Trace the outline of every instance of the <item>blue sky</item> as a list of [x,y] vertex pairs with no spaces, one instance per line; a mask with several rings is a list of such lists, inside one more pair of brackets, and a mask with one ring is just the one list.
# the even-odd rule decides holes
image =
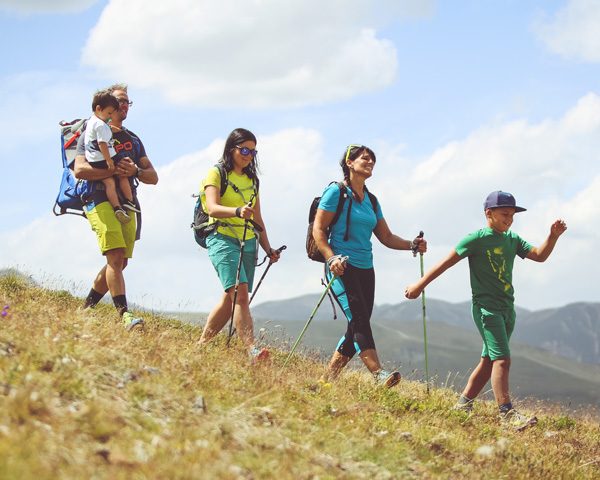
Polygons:
[[[83,294],[103,262],[85,219],[53,216],[50,212],[60,179],[58,120],[89,116],[92,92],[117,81],[128,82],[133,105],[126,125],[140,135],[160,177],[159,185],[140,188],[145,230],[126,275],[129,298],[150,308],[208,310],[219,295],[219,286],[205,252],[195,247],[189,227],[194,193],[206,171],[219,158],[227,134],[238,125],[253,130],[259,139],[263,212],[273,246],[289,245],[281,263],[272,268],[256,302],[319,291],[320,266],[306,259],[303,248],[308,204],[330,181],[341,177],[337,163],[347,144],[362,143],[373,147],[379,160],[369,187],[380,199],[386,219],[395,233],[410,238],[423,228],[430,243],[425,266],[434,265],[467,233],[483,226],[482,201],[491,190],[510,190],[529,211],[518,215],[512,228],[533,244],[542,242],[553,219],[564,218],[570,227],[545,265],[516,261],[515,272],[516,304],[533,309],[558,306],[577,301],[600,301],[597,285],[599,231],[594,224],[600,214],[600,178],[597,159],[600,145],[600,28],[600,4],[589,0],[543,1],[455,2],[370,0],[324,1],[173,0],[167,3],[136,0],[82,1],[0,0],[0,107],[2,111],[0,153],[4,175],[0,235],[0,267],[18,267],[43,283]],[[418,262],[405,252],[389,251],[374,241],[378,304],[400,302],[404,286],[418,276]],[[429,296],[452,301],[469,300],[467,262],[463,262],[429,287]]]

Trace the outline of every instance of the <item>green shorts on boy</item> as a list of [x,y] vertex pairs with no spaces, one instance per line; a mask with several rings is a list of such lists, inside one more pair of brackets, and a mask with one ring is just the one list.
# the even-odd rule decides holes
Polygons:
[[534,417],[528,417],[517,412],[513,409],[509,394],[508,379],[510,364],[509,341],[515,325],[514,294],[512,271],[516,256],[542,262],[546,260],[552,251],[559,237],[567,228],[565,222],[559,219],[551,225],[550,233],[540,247],[534,247],[510,230],[515,213],[525,211],[523,207],[518,207],[513,196],[508,192],[496,191],[489,194],[483,204],[488,226],[466,236],[448,256],[424,275],[418,282],[406,288],[405,295],[411,299],[417,298],[428,284],[448,269],[466,257],[469,263],[473,318],[483,340],[483,347],[480,361],[471,375],[457,405],[458,409],[470,412],[475,398],[490,379],[502,420],[520,430],[538,422]]

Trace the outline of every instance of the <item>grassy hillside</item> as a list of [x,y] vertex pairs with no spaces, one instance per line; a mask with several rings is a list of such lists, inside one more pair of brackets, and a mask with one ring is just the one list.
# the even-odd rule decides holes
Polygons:
[[499,425],[494,404],[481,402],[472,417],[449,410],[456,397],[450,390],[435,388],[428,396],[422,384],[406,380],[393,390],[377,389],[365,372],[350,371],[329,388],[314,385],[324,365],[314,359],[299,355],[282,371],[283,355],[274,349],[272,361],[252,367],[236,340],[228,350],[222,336],[202,351],[195,345],[200,333],[197,326],[149,315],[145,331],[128,334],[121,328],[111,307],[103,305],[94,311],[78,311],[81,300],[64,292],[43,290],[10,276],[0,279],[0,303],[9,305],[7,317],[0,317],[0,479],[127,479],[131,478],[192,479],[276,479],[507,478],[598,478],[600,474],[600,424],[591,418],[572,418],[564,412],[540,404],[536,408],[540,424],[519,434]]
[[[511,371],[511,382],[513,394],[517,397],[533,397],[554,402],[575,409],[590,405],[600,412],[600,366],[581,363],[512,341],[511,349],[513,360]],[[475,329],[466,330],[438,322],[428,322],[428,351],[430,376],[437,384],[462,389],[470,372],[478,360],[481,349],[481,339]],[[422,322],[407,321],[385,322],[374,320],[373,331],[381,359],[391,368],[400,368],[403,375],[416,379],[422,379],[424,375],[423,328]],[[303,340],[303,344],[328,356],[345,330],[344,320],[316,322],[310,326]],[[272,328],[278,323],[257,319],[257,325],[268,329],[270,338],[283,339],[297,336],[306,321],[289,321],[279,323],[280,327]]]

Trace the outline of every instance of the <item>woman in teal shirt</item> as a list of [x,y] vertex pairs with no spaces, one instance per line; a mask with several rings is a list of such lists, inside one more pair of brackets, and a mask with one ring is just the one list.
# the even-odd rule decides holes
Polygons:
[[[391,387],[400,381],[400,373],[396,371],[390,372],[382,369],[377,353],[371,329],[370,320],[374,303],[375,279],[371,239],[373,233],[384,246],[398,250],[411,250],[415,248],[420,252],[425,252],[427,244],[424,239],[406,240],[392,233],[384,217],[378,201],[366,188],[366,180],[372,176],[377,157],[370,148],[360,145],[349,145],[340,162],[344,176],[341,190],[336,183],[329,185],[323,194],[314,220],[313,235],[320,251],[327,260],[325,274],[328,279],[333,275],[337,277],[332,284],[332,290],[348,321],[346,333],[340,340],[322,380],[327,381],[335,378],[357,352],[361,359],[378,383]],[[339,219],[332,225],[340,195],[346,196]],[[341,260],[347,256],[347,263]]]

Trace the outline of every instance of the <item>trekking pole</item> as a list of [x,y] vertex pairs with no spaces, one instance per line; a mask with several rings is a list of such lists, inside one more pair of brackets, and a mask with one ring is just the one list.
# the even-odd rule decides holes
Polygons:
[[[262,282],[270,268],[273,262],[270,259],[269,262],[259,281],[250,298],[249,303],[249,305],[252,301]],[[284,245],[274,251],[280,253],[288,247]],[[268,255],[264,258],[268,257]]]
[[[427,395],[430,392],[429,387],[428,360],[427,332],[426,327],[426,309],[425,290],[423,290],[421,294],[422,302],[422,314],[423,328],[424,342],[425,364],[425,369],[426,383]],[[420,267],[421,279],[424,275],[424,266],[423,253],[420,253]],[[417,244],[412,248],[413,256],[416,257],[418,248]],[[417,238],[423,238],[425,232],[420,231]]]
[[[318,301],[310,316],[299,335],[285,361],[283,365],[283,369],[285,367],[292,356],[296,348],[303,337],[308,327],[315,315],[322,302],[330,289],[334,281],[338,277],[333,274],[331,279],[326,286],[325,290]],[[343,264],[348,260],[348,256],[339,257]]]
[[[241,267],[243,259],[243,255],[248,227],[249,221],[245,220],[244,226],[243,235],[240,247],[240,255],[237,268],[232,310],[227,341],[225,346],[229,347],[230,341],[233,335],[233,324],[235,308],[237,299],[238,291],[240,280],[240,275]],[[250,207],[254,198],[256,194],[253,193],[247,205]]]

